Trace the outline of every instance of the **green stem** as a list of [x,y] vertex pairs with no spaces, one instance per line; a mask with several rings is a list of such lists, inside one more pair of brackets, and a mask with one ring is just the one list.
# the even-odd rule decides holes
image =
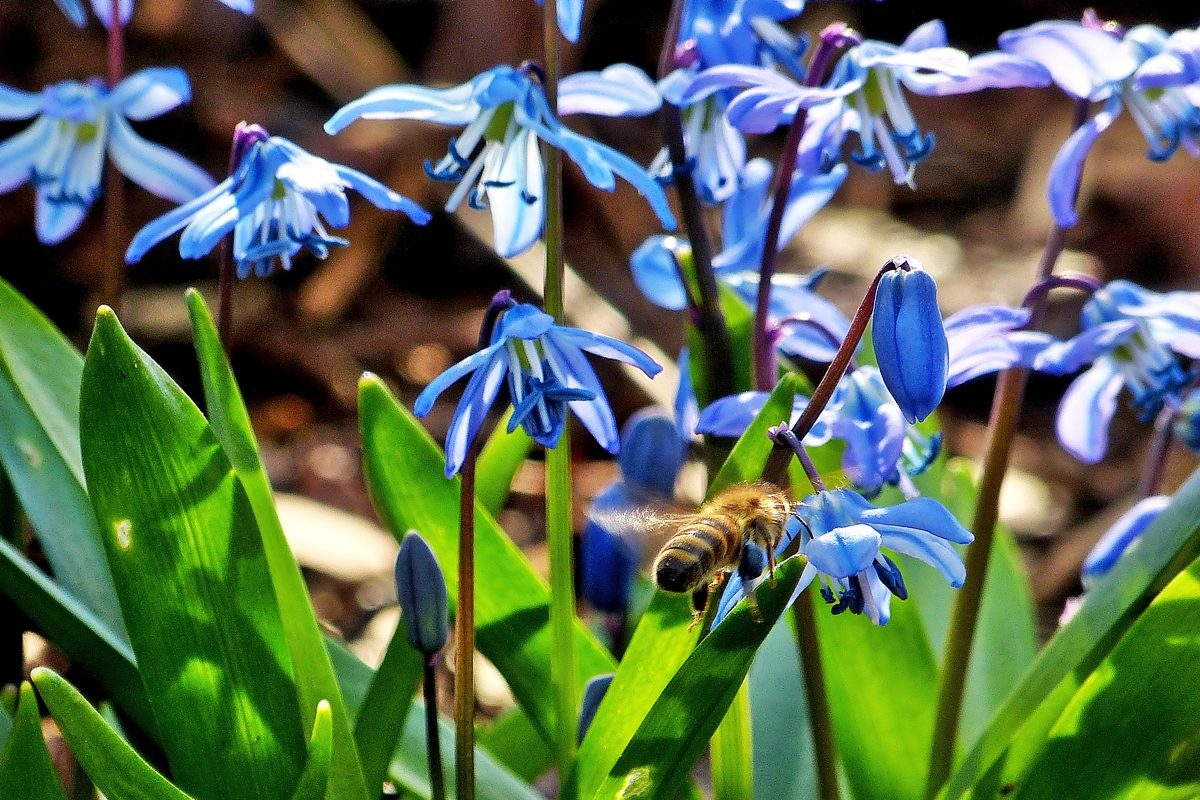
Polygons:
[[[547,532],[550,566],[551,679],[556,703],[556,758],[561,775],[566,775],[575,758],[579,701],[574,643],[575,597],[574,582],[570,442],[570,425],[566,423],[557,446],[546,453],[546,498]],[[543,157],[546,168],[546,215],[544,237],[546,249],[546,266],[544,290],[545,310],[561,325],[564,320],[563,285],[564,264],[562,225],[562,171],[560,150],[543,144]],[[552,110],[556,112],[560,63],[556,0],[545,0],[543,11],[543,39],[545,51],[546,94]]]
[[[24,668],[23,655],[23,634],[28,625],[28,620],[15,603],[7,596],[0,592],[0,686],[11,684],[19,686],[23,677]],[[0,536],[20,552],[25,552],[23,515],[14,489],[7,475],[0,469]]]
[[838,764],[835,738],[820,654],[814,604],[815,593],[811,588],[801,594],[791,608],[796,629],[799,654],[809,709],[809,719],[814,745],[814,756],[817,770],[818,796],[821,800],[840,800]]
[[710,750],[713,794],[713,800],[753,800],[753,755],[749,682],[747,677],[743,682],[727,712],[711,738]]
[[432,800],[445,800],[445,783],[441,755],[435,672],[437,656],[433,655],[425,658],[423,681],[423,691],[426,719],[427,752],[429,767]]
[[473,658],[475,647],[474,598],[474,573],[475,569],[474,536],[475,467],[477,446],[473,443],[469,448],[460,475],[462,481],[460,501],[460,529],[458,563],[458,595],[456,607],[456,650],[455,654],[456,794],[460,800],[473,800],[475,796],[474,744],[475,740],[475,699],[473,669]]

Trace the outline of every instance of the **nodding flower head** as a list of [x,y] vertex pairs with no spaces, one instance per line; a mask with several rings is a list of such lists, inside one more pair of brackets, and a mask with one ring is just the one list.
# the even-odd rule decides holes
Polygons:
[[948,341],[937,301],[936,283],[930,274],[921,269],[920,263],[904,255],[893,260],[902,267],[887,271],[879,280],[872,317],[872,338],[882,379],[909,423],[923,420],[936,408],[945,392],[949,363]]
[[522,427],[536,442],[550,449],[558,445],[569,406],[600,445],[614,454],[620,450],[616,424],[606,396],[583,351],[634,365],[651,377],[661,371],[661,367],[638,349],[607,336],[555,324],[553,318],[532,305],[511,303],[494,327],[489,345],[436,377],[417,398],[414,411],[419,418],[428,414],[440,393],[463,377],[471,375],[448,431],[446,440],[447,478],[457,473],[506,377],[513,413],[508,428]]
[[36,190],[36,226],[39,239],[46,244],[58,244],[77,229],[98,196],[106,152],[120,172],[150,192],[176,202],[189,201],[212,187],[214,181],[199,167],[170,150],[141,138],[128,123],[157,117],[190,99],[190,84],[184,72],[177,68],[154,68],[135,73],[110,90],[99,77],[84,82],[66,81],[45,87],[41,93],[28,93],[0,86],[0,119],[37,119],[28,129],[0,144],[0,192],[7,192],[31,180]]
[[[465,128],[460,136],[451,139],[447,154],[436,163],[425,164],[429,177],[457,184],[445,206],[451,212],[465,200],[474,208],[490,208],[496,251],[507,258],[525,251],[540,237],[544,224],[544,173],[538,140],[559,148],[578,165],[591,185],[612,192],[618,174],[645,195],[666,229],[676,226],[663,189],[637,163],[613,149],[569,130],[552,112],[534,67],[498,66],[459,86],[444,90],[415,85],[397,85],[378,88],[342,108],[325,125],[326,132],[336,133],[357,119],[417,119]],[[559,115],[585,112],[610,116],[645,115],[657,109],[662,99],[644,72],[627,64],[616,64],[599,73],[587,72],[566,77],[559,83]]]
[[234,256],[241,279],[252,273],[265,277],[271,273],[276,259],[287,271],[295,255],[305,248],[321,259],[327,257],[330,247],[345,247],[348,240],[331,235],[325,226],[344,227],[349,223],[349,204],[345,191],[350,187],[381,209],[403,211],[416,223],[425,224],[431,216],[412,201],[362,173],[312,155],[285,138],[269,136],[260,126],[240,124],[235,135],[235,148],[241,155],[232,175],[213,189],[147,225],[136,234],[125,257],[130,264],[138,260],[153,246],[183,228],[179,249],[183,258],[199,258],[208,253],[232,231]]

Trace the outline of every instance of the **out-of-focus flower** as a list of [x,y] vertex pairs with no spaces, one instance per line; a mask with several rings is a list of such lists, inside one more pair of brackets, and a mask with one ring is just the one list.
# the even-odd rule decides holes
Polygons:
[[[56,4],[75,25],[82,27],[86,25],[87,17],[82,0],[55,0]],[[90,0],[94,12],[106,28],[111,28],[113,23],[113,0]],[[121,27],[127,26],[132,16],[134,4],[134,0],[117,0],[117,18]],[[254,9],[253,0],[219,0],[225,5],[244,14],[251,14]]]
[[947,338],[937,300],[936,283],[930,274],[921,269],[920,263],[906,256],[899,256],[893,261],[905,267],[887,271],[879,280],[872,317],[872,339],[882,378],[909,424],[924,419],[936,408],[945,392],[949,361]]
[[395,566],[395,580],[401,615],[410,644],[427,657],[434,655],[445,646],[448,636],[448,595],[443,573],[432,550],[417,531],[409,530],[401,543]]
[[1197,107],[1200,89],[1192,85],[1200,74],[1191,67],[1200,57],[1200,39],[1193,30],[1170,37],[1156,26],[1138,25],[1123,34],[1118,25],[1102,23],[1089,13],[1082,22],[1046,21],[1000,35],[1001,49],[1037,61],[1047,69],[1058,86],[1078,101],[1104,102],[1104,107],[1067,139],[1052,164],[1048,186],[1049,203],[1057,224],[1066,228],[1076,223],[1075,196],[1084,160],[1094,142],[1127,106],[1151,148],[1146,155],[1154,161],[1167,161],[1181,143],[1194,155],[1200,155],[1200,111]]
[[577,741],[581,744],[594,719],[595,715],[615,676],[615,673],[608,673],[595,676],[588,681],[584,691],[579,718]]
[[[895,506],[877,508],[855,492],[844,489],[833,489],[811,495],[801,502],[776,555],[781,555],[796,535],[800,535],[800,552],[809,560],[789,604],[817,578],[822,596],[836,615],[845,611],[866,615],[877,625],[885,625],[890,616],[890,601],[893,594],[902,600],[909,596],[898,566],[881,548],[911,556],[932,566],[955,588],[961,587],[966,575],[962,559],[951,544],[968,544],[974,539],[940,503],[928,498],[911,499]],[[745,589],[740,576],[732,576],[715,620],[720,621],[744,594]]]
[[56,244],[77,230],[100,191],[105,152],[125,175],[150,192],[176,202],[188,201],[212,187],[214,182],[202,169],[170,150],[141,138],[128,123],[157,117],[190,99],[191,91],[186,74],[179,68],[152,68],[131,75],[110,91],[98,77],[85,82],[67,81],[51,85],[36,95],[0,85],[0,119],[18,120],[39,117],[30,127],[0,144],[0,192],[7,192],[32,180],[36,189],[36,225],[39,239],[46,244]]
[[150,248],[183,228],[179,249],[183,258],[201,258],[233,231],[233,250],[239,277],[246,278],[252,271],[261,276],[269,275],[277,258],[285,270],[290,269],[292,258],[304,248],[325,259],[330,247],[347,246],[347,240],[330,235],[325,226],[344,227],[349,223],[349,205],[345,192],[350,187],[381,209],[402,211],[418,224],[425,224],[431,217],[420,206],[359,171],[315,157],[283,137],[270,137],[260,126],[240,124],[238,130],[240,162],[230,177],[204,194],[149,223],[135,235],[125,256],[128,263],[139,261]]
[[1177,440],[1195,453],[1200,453],[1200,389],[1192,389],[1186,396],[1180,406],[1173,423],[1173,434]]
[[1082,569],[1082,579],[1085,589],[1089,588],[1098,580],[1109,572],[1121,557],[1141,536],[1150,525],[1155,521],[1172,499],[1168,496],[1158,495],[1142,499],[1121,516],[1105,533],[1085,559]]
[[1057,435],[1064,448],[1085,463],[1097,463],[1107,448],[1108,430],[1122,386],[1132,393],[1132,404],[1144,422],[1154,418],[1166,403],[1180,403],[1179,393],[1193,380],[1182,368],[1175,353],[1191,358],[1200,357],[1200,292],[1156,293],[1119,279],[1096,291],[1083,307],[1081,333],[1068,341],[1049,343],[1033,360],[1033,369],[1057,375],[1071,374],[1090,362],[1092,366],[1075,379],[1063,397],[1057,415]]
[[[336,133],[357,119],[417,119],[465,128],[460,137],[451,140],[448,152],[437,164],[425,164],[431,178],[458,183],[445,206],[447,212],[456,209],[465,198],[475,208],[491,208],[496,252],[508,258],[527,250],[540,236],[544,225],[544,172],[538,143],[540,139],[561,150],[578,165],[591,185],[612,192],[618,174],[645,196],[666,229],[676,227],[663,189],[638,164],[614,149],[571,131],[552,113],[540,83],[533,78],[533,69],[498,66],[459,86],[445,90],[416,85],[381,86],[342,108],[324,125],[327,132]],[[599,73],[581,73],[564,78],[560,84],[558,114],[589,113],[611,116],[646,115],[662,104],[656,88],[641,70],[626,64],[617,64]]]
[[554,318],[529,304],[518,304],[503,313],[494,329],[490,345],[448,369],[432,381],[418,397],[413,411],[419,418],[428,414],[438,396],[461,378],[471,375],[448,431],[446,440],[447,478],[457,473],[506,376],[513,412],[508,425],[511,431],[520,425],[537,442],[550,449],[558,445],[569,405],[600,445],[613,454],[619,451],[619,440],[613,415],[597,376],[584,355],[584,351],[636,366],[649,376],[655,376],[662,368],[638,349],[610,337],[554,323]]
[[[558,27],[564,38],[573,43],[577,43],[580,35],[583,12],[583,0],[557,0],[555,10]],[[544,5],[544,0],[537,0],[539,6]]]

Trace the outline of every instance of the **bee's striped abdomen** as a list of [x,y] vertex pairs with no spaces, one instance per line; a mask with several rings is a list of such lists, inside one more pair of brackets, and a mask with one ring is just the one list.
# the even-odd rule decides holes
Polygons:
[[656,560],[654,567],[656,584],[667,592],[687,593],[701,587],[716,569],[729,566],[730,556],[736,549],[739,533],[727,518],[707,517],[696,520],[688,529],[682,531],[668,541]]

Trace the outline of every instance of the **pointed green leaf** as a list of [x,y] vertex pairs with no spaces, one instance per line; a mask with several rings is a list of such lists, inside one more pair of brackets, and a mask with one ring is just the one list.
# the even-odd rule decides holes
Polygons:
[[0,459],[37,534],[58,582],[96,614],[116,634],[125,639],[126,633],[86,488],[79,453],[78,397],[83,364],[81,356],[65,337],[31,304],[7,283],[0,279],[0,420]]
[[594,795],[597,800],[637,797],[641,800],[670,797],[685,783],[687,776],[740,688],[759,647],[786,606],[806,563],[803,557],[792,557],[778,566],[774,587],[764,580],[755,593],[762,620],[756,620],[747,603],[740,603],[697,647],[672,678]]
[[312,734],[310,739],[307,762],[295,791],[292,796],[292,800],[320,800],[325,797],[329,781],[333,740],[333,724],[331,708],[328,702],[322,700],[317,706]]
[[306,751],[291,661],[254,511],[221,445],[198,409],[158,366],[128,338],[111,310],[100,308],[85,363],[80,402],[83,462],[91,497],[137,661],[155,717],[161,742],[179,786],[208,800],[267,800],[285,797],[297,782]]
[[424,657],[408,643],[404,621],[400,622],[390,641],[383,659],[371,680],[354,724],[354,731],[363,772],[370,786],[382,785],[412,705],[414,695],[422,681]]
[[[398,541],[410,528],[419,531],[430,544],[444,570],[452,603],[457,591],[459,480],[444,478],[444,456],[426,432],[396,400],[378,378],[368,374],[360,384],[360,413],[366,478],[376,509]],[[546,689],[550,684],[549,590],[518,549],[483,508],[476,505],[476,620],[478,649],[495,664],[530,717],[549,743],[555,728],[553,699]],[[612,658],[582,625],[576,622],[576,654],[581,689],[588,678],[614,669]]]
[[540,734],[520,707],[514,707],[488,726],[477,728],[476,735],[478,744],[499,762],[523,780],[533,782],[554,764],[554,756]]
[[0,756],[0,797],[27,800],[66,800],[64,791],[43,736],[38,704],[31,685],[25,681],[21,686],[19,703],[13,727]]
[[187,302],[210,424],[239,478],[254,511],[279,608],[291,660],[294,666],[304,726],[313,726],[317,704],[323,700],[330,703],[334,745],[330,779],[330,798],[368,799],[369,794],[360,765],[349,718],[343,704],[304,580],[289,546],[276,510],[271,486],[260,456],[248,413],[210,315],[199,292],[188,289]]

